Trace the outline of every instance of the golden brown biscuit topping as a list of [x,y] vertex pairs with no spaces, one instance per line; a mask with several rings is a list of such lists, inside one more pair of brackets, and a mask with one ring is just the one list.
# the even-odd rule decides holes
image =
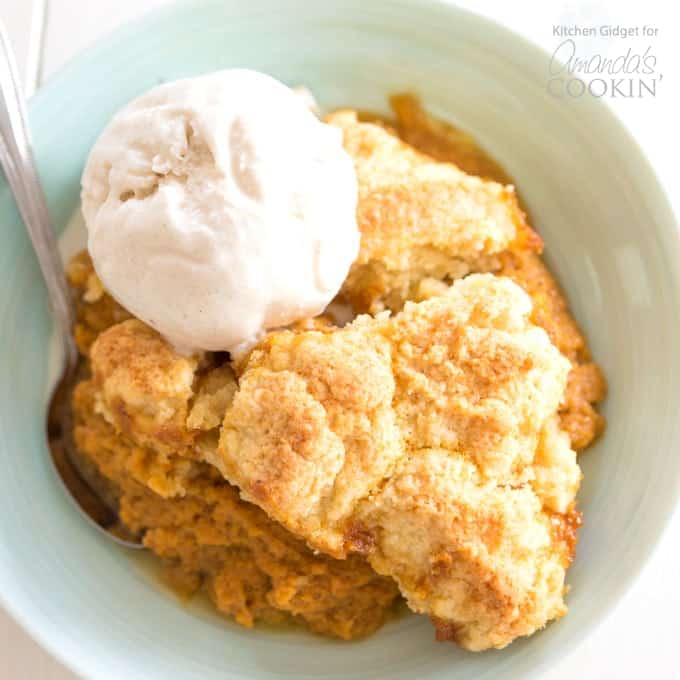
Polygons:
[[[82,383],[75,394],[78,445],[120,493],[121,518],[131,530],[147,530],[147,543],[191,590],[202,582],[217,606],[243,624],[292,617],[319,631],[351,639],[379,627],[395,594],[393,578],[412,609],[432,617],[439,639],[452,639],[468,649],[498,648],[564,614],[564,574],[572,559],[580,517],[573,500],[581,478],[574,451],[588,445],[604,425],[592,404],[603,398],[606,386],[558,287],[536,253],[541,242],[528,226],[505,174],[456,129],[432,119],[408,97],[395,100],[397,135],[420,148],[416,151],[384,126],[359,120],[354,112],[333,113],[328,121],[342,128],[359,176],[362,249],[342,292],[358,311],[395,310],[337,328],[330,317],[318,317],[270,335],[249,355],[232,364],[213,354],[185,358],[114,302],[100,284],[86,256],[76,258],[68,271],[78,302],[77,339],[82,352],[91,356],[93,380]],[[218,470],[264,511],[240,499]],[[316,555],[297,536],[336,558]],[[496,182],[469,176],[463,170],[495,178]]]

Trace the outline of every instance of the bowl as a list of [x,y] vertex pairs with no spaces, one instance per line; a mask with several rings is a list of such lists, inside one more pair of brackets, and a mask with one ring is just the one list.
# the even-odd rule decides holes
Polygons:
[[92,530],[65,497],[49,465],[43,431],[48,379],[48,343],[52,326],[38,267],[6,186],[0,186],[0,209],[4,223],[0,259],[0,534],[0,596],[4,605],[33,636],[77,673],[93,678],[376,678],[528,678],[570,651],[611,611],[654,548],[676,502],[680,486],[680,422],[677,418],[680,330],[676,317],[680,304],[680,250],[676,223],[658,182],[637,145],[602,102],[591,97],[556,98],[546,90],[548,55],[505,29],[475,15],[432,0],[423,2],[339,0],[311,3],[302,0],[194,1],[165,8],[119,31],[78,57],[32,99],[29,108],[35,149],[55,225],[60,231],[78,209],[79,179],[88,150],[111,115],[129,99],[162,81],[232,66],[256,67],[289,83],[308,85],[324,107],[347,105],[383,111],[389,92],[414,89],[429,109],[471,131],[514,177],[536,225],[546,242],[549,262],[565,289],[611,384],[604,410],[609,426],[605,438],[581,456],[585,477],[579,499],[585,519],[575,563],[568,574],[570,614],[529,639],[517,641],[504,650],[473,654],[433,640],[433,629],[424,617],[408,616],[389,623],[374,637],[355,643],[334,642],[297,631],[245,630],[198,604],[184,606],[159,585],[148,558],[127,552]]

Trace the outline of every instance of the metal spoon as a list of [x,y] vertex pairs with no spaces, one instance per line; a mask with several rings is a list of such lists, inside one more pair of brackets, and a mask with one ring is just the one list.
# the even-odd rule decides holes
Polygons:
[[115,502],[107,498],[99,476],[85,465],[76,453],[72,435],[72,423],[70,405],[71,394],[77,379],[78,365],[78,353],[72,334],[75,317],[69,290],[32,152],[24,103],[18,83],[16,64],[3,26],[0,24],[0,153],[0,163],[31,241],[43,275],[53,315],[61,337],[63,354],[60,379],[53,390],[47,411],[46,433],[52,463],[66,492],[90,523],[117,543],[132,548],[143,548],[137,537],[127,536],[118,519]]

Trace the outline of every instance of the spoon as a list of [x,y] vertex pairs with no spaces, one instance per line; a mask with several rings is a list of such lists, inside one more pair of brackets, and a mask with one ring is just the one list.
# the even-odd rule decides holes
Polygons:
[[79,356],[72,332],[76,320],[65,273],[32,153],[25,108],[18,81],[16,65],[4,28],[0,25],[0,150],[0,163],[33,246],[44,279],[53,316],[60,335],[63,352],[60,377],[51,394],[46,416],[46,432],[51,461],[64,489],[87,520],[100,531],[120,545],[132,548],[144,548],[138,537],[127,534],[118,519],[115,501],[102,485],[103,479],[86,465],[76,453],[72,435],[73,425],[70,404],[71,395],[78,378]]

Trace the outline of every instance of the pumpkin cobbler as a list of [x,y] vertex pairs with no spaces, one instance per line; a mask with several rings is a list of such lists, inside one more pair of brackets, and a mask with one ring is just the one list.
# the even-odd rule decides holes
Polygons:
[[[573,558],[581,519],[575,500],[581,477],[576,455],[598,437],[605,423],[594,407],[604,396],[606,386],[560,289],[541,259],[542,241],[530,226],[507,176],[466,134],[428,115],[412,96],[394,96],[392,120],[347,110],[331,113],[325,121],[343,130],[344,147],[354,162],[359,188],[357,216],[361,248],[337,299],[325,314],[267,334],[254,348],[239,356],[211,352],[183,354],[118,304],[102,286],[86,253],[74,257],[68,269],[79,315],[75,335],[82,357],[84,377],[73,393],[74,437],[83,460],[107,486],[125,530],[136,534],[162,561],[172,582],[185,593],[205,590],[218,610],[248,628],[259,622],[295,622],[315,632],[348,640],[376,632],[400,600],[432,620],[438,637],[471,650],[499,648],[565,614],[566,572]],[[337,310],[351,311],[349,323],[341,324]]]

